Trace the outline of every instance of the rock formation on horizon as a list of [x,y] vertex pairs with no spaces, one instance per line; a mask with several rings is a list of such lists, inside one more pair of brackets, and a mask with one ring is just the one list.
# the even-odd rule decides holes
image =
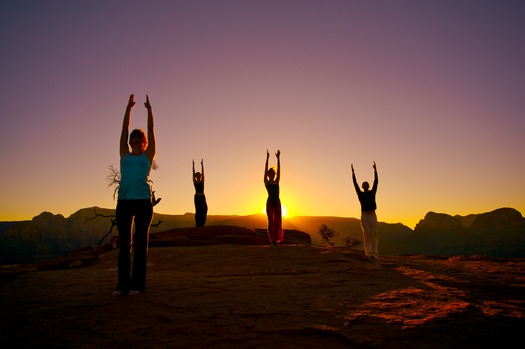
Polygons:
[[[469,215],[467,220],[460,216],[453,216],[441,213],[429,212],[416,226],[412,235],[396,241],[395,246],[389,246],[389,252],[395,254],[402,254],[415,253],[450,257],[462,255],[483,255],[491,257],[516,258],[525,258],[525,219],[518,210],[510,208],[502,208],[490,212],[474,215]],[[466,226],[465,222],[472,222]]]
[[[413,230],[401,224],[379,223],[380,254],[385,255],[414,254],[424,254],[445,256],[468,255],[483,255],[508,258],[525,257],[525,220],[520,212],[511,208],[502,208],[486,213],[463,216],[453,216],[442,213],[429,212],[417,225]],[[68,217],[45,212],[35,217],[30,221],[10,222],[0,222],[0,264],[27,263],[44,258],[67,254],[71,250],[95,245],[107,234],[111,224],[110,216],[114,214],[114,210],[93,207],[81,209]],[[361,231],[358,219],[341,217],[295,217],[285,221],[285,228],[310,233],[312,244],[320,244],[317,234],[320,224],[325,224],[333,228],[344,236],[349,235],[361,240]],[[209,225],[232,226],[254,229],[264,229],[266,224],[265,215],[239,216],[213,216],[209,217]],[[178,228],[188,228],[193,226],[194,222],[193,214],[189,213],[182,215],[170,215],[156,214],[153,222],[162,221],[161,225],[152,228],[150,233],[154,234]],[[107,241],[118,234],[115,228]],[[96,217],[97,212],[102,216]]]

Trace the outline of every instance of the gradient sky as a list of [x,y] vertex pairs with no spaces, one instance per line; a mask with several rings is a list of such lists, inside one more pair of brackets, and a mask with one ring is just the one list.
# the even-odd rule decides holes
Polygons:
[[360,217],[360,207],[352,185],[350,166],[353,162],[359,182],[373,180],[372,162],[376,161],[379,174],[378,220],[393,223],[400,222],[412,227],[429,211],[466,215],[510,206],[525,213],[525,1],[431,1],[245,0],[145,1],[90,0],[80,1],[0,0],[0,150],[1,172],[0,221],[30,219],[44,211],[68,216],[81,208],[93,206],[112,208],[116,205],[106,179],[109,165],[119,166],[119,139],[126,102],[133,92],[138,105],[133,109],[131,127],[146,128],[145,94],[149,94],[155,117],[158,170],[152,172],[155,193],[163,200],[155,207],[157,213],[174,214],[194,213],[191,162],[204,158],[209,214],[244,215],[263,212],[267,194],[262,181],[267,148],[272,155],[270,165],[275,165],[275,151],[282,150],[281,199],[291,215]]

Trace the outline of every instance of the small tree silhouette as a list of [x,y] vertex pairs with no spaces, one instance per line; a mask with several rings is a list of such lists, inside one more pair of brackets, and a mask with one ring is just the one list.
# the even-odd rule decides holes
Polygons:
[[333,228],[331,228],[324,224],[322,224],[318,231],[318,232],[321,236],[323,240],[331,246],[334,246],[334,243],[329,240],[333,239],[339,235]]
[[109,183],[108,188],[112,186],[116,186],[113,192],[113,199],[115,200],[117,192],[119,188],[120,184],[120,171],[113,166],[114,165],[109,165],[108,168],[110,172],[106,177]]
[[350,249],[351,248],[358,246],[361,244],[361,241],[355,237],[353,236],[347,235],[346,237],[341,240],[345,243],[345,247]]

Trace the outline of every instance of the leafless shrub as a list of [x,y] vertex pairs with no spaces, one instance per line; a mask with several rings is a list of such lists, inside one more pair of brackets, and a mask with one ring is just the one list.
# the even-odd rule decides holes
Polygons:
[[334,246],[334,244],[331,240],[335,238],[340,235],[334,230],[334,229],[324,224],[322,224],[318,231],[318,232],[321,236],[323,240],[324,241],[331,246]]
[[353,236],[347,235],[346,237],[341,240],[345,243],[345,247],[350,249],[359,246],[361,243],[361,241],[355,237]]

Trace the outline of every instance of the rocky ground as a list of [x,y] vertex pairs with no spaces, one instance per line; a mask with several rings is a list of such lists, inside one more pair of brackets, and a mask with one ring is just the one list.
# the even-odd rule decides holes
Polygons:
[[476,257],[447,259],[425,256],[400,256],[369,260],[359,251],[294,244],[277,247],[261,245],[212,244],[214,245],[153,247],[149,250],[147,291],[139,296],[112,297],[117,271],[117,250],[107,251],[97,256],[62,263],[61,267],[33,269],[13,274],[0,283],[0,348],[34,347],[46,348],[390,348],[522,348],[525,341],[521,332],[525,326],[525,260],[490,260]]

